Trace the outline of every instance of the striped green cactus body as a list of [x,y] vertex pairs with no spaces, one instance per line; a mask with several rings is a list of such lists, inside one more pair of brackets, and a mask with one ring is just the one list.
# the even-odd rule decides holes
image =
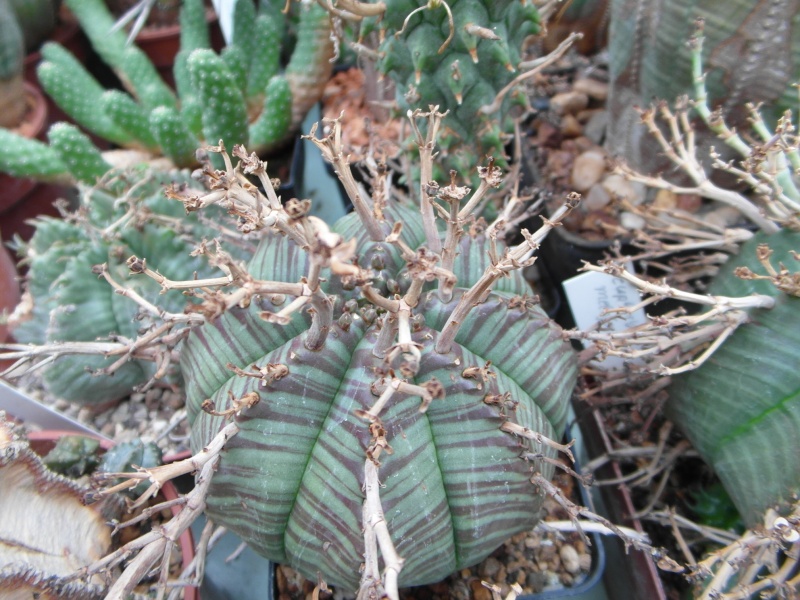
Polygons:
[[[257,391],[262,401],[236,418],[241,431],[227,442],[207,500],[208,517],[238,533],[255,550],[274,561],[289,564],[313,579],[319,571],[327,582],[353,591],[357,586],[364,550],[362,519],[364,461],[371,434],[357,411],[367,411],[377,399],[375,383],[390,365],[373,351],[381,332],[374,307],[355,291],[343,290],[335,275],[326,273],[326,290],[334,304],[334,323],[321,349],[309,350],[304,344],[310,319],[307,313],[295,313],[287,324],[268,323],[259,317],[260,311],[277,312],[289,302],[288,298],[264,297],[247,308],[233,310],[189,334],[181,352],[181,367],[185,377],[194,449],[201,449],[227,422],[199,408],[209,398],[218,412],[228,409],[232,399]],[[405,562],[399,578],[402,586],[438,581],[454,570],[478,563],[510,536],[534,525],[543,495],[530,481],[533,472],[552,475],[551,465],[521,458],[526,449],[553,457],[552,449],[500,431],[505,419],[557,440],[564,430],[568,401],[577,375],[576,356],[556,325],[523,294],[530,289],[518,273],[471,310],[449,352],[440,354],[433,347],[459,298],[489,264],[484,237],[464,235],[454,270],[459,282],[451,302],[441,301],[436,290],[425,291],[413,312],[413,340],[421,347],[420,369],[409,381],[420,384],[434,378],[443,384],[445,397],[434,400],[423,415],[419,397],[395,395],[380,415],[394,453],[380,456],[381,502],[394,543]],[[375,289],[402,285],[405,264],[395,246],[369,240],[355,213],[341,219],[332,229],[347,239],[356,238],[358,262],[378,271]],[[306,251],[281,236],[271,235],[263,240],[248,269],[257,278],[296,283],[307,271]],[[386,209],[385,233],[396,219],[403,222],[402,239],[410,248],[419,248],[423,239],[419,216],[400,206]],[[265,386],[258,379],[234,375],[230,364],[247,372],[270,365],[285,372]]]
[[451,32],[447,11],[443,5],[418,11],[406,20],[409,15],[426,3],[413,0],[393,0],[385,2],[387,11],[378,19],[366,19],[367,28],[373,27],[381,29],[380,57],[377,64],[378,71],[393,78],[397,85],[396,99],[403,115],[408,108],[427,110],[429,105],[438,105],[441,111],[450,111],[444,122],[444,136],[439,139],[444,161],[441,167],[445,174],[452,168],[465,174],[489,153],[503,166],[505,137],[513,131],[508,112],[518,98],[512,93],[506,95],[498,109],[487,114],[480,110],[485,106],[491,105],[500,91],[517,76],[524,39],[539,31],[539,15],[533,3],[506,0],[496,1],[455,0],[448,2],[453,18],[452,39],[446,41]]
[[762,523],[765,509],[775,506],[786,507],[800,492],[800,463],[797,452],[800,442],[800,371],[797,367],[797,350],[800,345],[800,299],[780,292],[769,282],[740,279],[734,275],[734,268],[744,266],[757,273],[765,274],[756,256],[756,245],[767,244],[774,252],[770,260],[776,268],[780,262],[792,271],[797,263],[790,252],[800,250],[800,234],[785,230],[770,236],[759,234],[742,246],[737,256],[730,259],[717,276],[709,291],[714,295],[741,296],[756,293],[776,296],[777,305],[771,310],[753,310],[750,323],[741,327],[705,364],[674,382],[670,392],[669,413],[709,464],[714,468],[748,526]]

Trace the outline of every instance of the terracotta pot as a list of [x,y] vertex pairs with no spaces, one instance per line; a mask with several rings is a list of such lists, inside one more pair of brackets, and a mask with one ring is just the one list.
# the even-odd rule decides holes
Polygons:
[[[173,65],[175,57],[180,49],[180,24],[161,26],[149,26],[143,29],[137,36],[135,40],[137,46],[146,54],[157,69],[162,78],[170,85],[174,87]],[[210,9],[206,11],[206,20],[208,24],[212,48],[218,52],[224,47],[224,41],[218,23],[218,18],[214,10]]]
[[[83,435],[70,431],[45,430],[47,431],[32,432],[27,435],[31,449],[42,457],[50,452],[61,437],[68,436]],[[194,540],[191,529],[187,529],[179,538],[182,560],[182,565],[185,570],[194,558],[195,550]],[[179,494],[172,482],[167,482],[162,487],[160,493],[166,501],[177,499]],[[184,589],[184,600],[199,600],[198,589],[187,585]],[[98,438],[102,451],[108,451],[114,443],[106,439]],[[173,517],[179,514],[182,508],[177,506],[170,507]]]
[[[59,214],[53,203],[60,197],[65,196],[69,190],[61,186],[41,183],[25,178],[15,178],[0,172],[0,237],[9,241],[16,233],[26,240],[32,235],[34,228],[24,222],[41,214],[55,216]],[[47,103],[41,91],[33,85],[25,82],[25,91],[30,99],[30,109],[25,121],[17,130],[19,134],[32,139],[44,139],[50,121]]]
[[[20,291],[15,264],[9,252],[4,246],[0,246],[0,314],[8,314],[13,311],[20,299]],[[8,340],[9,334],[7,326],[0,324],[0,344]]]

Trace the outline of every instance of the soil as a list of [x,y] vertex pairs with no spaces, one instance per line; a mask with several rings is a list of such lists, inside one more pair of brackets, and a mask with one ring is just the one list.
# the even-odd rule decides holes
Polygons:
[[[187,452],[189,435],[187,422],[182,411],[186,401],[183,393],[165,386],[156,386],[145,392],[136,392],[124,400],[111,406],[97,408],[87,407],[83,408],[71,403],[51,397],[32,376],[27,376],[15,384],[27,394],[61,413],[86,425],[117,443],[141,439],[146,442],[153,441],[158,445],[165,457]],[[26,423],[26,430],[33,431],[40,429],[33,424]]]
[[[342,128],[343,147],[350,153],[351,162],[361,161],[369,151],[370,143],[370,131],[380,142],[380,147],[373,149],[386,158],[396,156],[400,142],[403,138],[403,124],[401,120],[381,118],[378,111],[367,96],[364,71],[354,67],[336,72],[326,86],[321,99],[323,117],[332,119],[340,116],[344,111],[345,124]],[[322,134],[328,134],[326,129]]]

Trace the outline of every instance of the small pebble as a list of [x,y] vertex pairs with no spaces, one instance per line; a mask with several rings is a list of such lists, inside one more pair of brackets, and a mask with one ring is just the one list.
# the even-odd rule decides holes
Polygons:
[[603,101],[607,98],[609,87],[608,83],[590,78],[582,78],[575,81],[573,85],[573,91],[581,93],[595,100]]
[[678,203],[677,194],[669,190],[661,189],[656,194],[653,203],[654,208],[665,210],[670,210],[676,208]]
[[591,569],[592,561],[592,556],[588,553],[585,552],[580,554],[579,560],[580,562],[580,568],[581,572],[587,573]]
[[623,199],[628,201],[635,205],[640,203],[644,198],[644,191],[639,191],[627,180],[621,175],[615,174],[611,174],[604,179],[602,184],[605,189],[611,196],[621,200]]
[[575,147],[577,152],[580,153],[590,150],[599,148],[598,144],[596,144],[590,139],[584,135],[578,137],[571,140]]
[[589,99],[586,94],[579,92],[571,91],[557,94],[551,98],[550,105],[553,110],[558,114],[562,115],[567,114],[575,114],[585,109],[588,105]]
[[571,178],[573,187],[579,192],[585,192],[600,180],[606,169],[606,162],[604,153],[599,150],[590,150],[579,155],[574,161]]
[[494,557],[489,557],[482,564],[479,571],[480,577],[485,578],[492,578],[496,576],[501,566],[500,562]]
[[698,194],[679,194],[677,197],[677,208],[690,213],[696,213],[702,205],[703,200]]
[[480,580],[475,579],[470,582],[469,586],[471,591],[471,596],[473,600],[492,600],[492,594],[490,590],[481,584]]
[[573,546],[566,544],[560,548],[559,554],[565,569],[571,574],[575,574],[579,572],[581,568],[580,560],[580,556]]
[[594,184],[585,195],[582,200],[581,206],[584,210],[589,211],[599,210],[605,207],[610,203],[611,199],[610,195],[606,190],[603,185],[598,184]]
[[735,226],[743,221],[741,214],[737,209],[729,206],[722,206],[707,213],[703,218],[706,223],[713,226],[724,228]]
[[540,147],[557,148],[560,146],[562,139],[562,135],[559,129],[552,124],[546,121],[540,121],[536,133],[536,144]]
[[546,584],[546,578],[545,574],[540,571],[534,571],[528,573],[526,581],[527,585],[535,592],[537,593],[543,589]]
[[625,211],[620,214],[620,225],[625,229],[632,231],[642,230],[645,226],[646,222],[644,218],[628,211]]
[[562,117],[560,130],[564,137],[571,138],[577,137],[583,133],[583,127],[576,117],[570,113]]
[[585,124],[583,130],[583,134],[595,144],[600,145],[605,138],[608,126],[609,119],[607,110],[599,110],[594,112]]

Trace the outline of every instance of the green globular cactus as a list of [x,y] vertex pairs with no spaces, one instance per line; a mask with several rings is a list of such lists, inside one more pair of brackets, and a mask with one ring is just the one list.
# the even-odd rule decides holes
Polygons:
[[[532,456],[555,456],[553,448],[530,437],[513,435],[514,428],[555,440],[563,434],[570,397],[577,375],[577,358],[562,332],[531,299],[528,286],[518,270],[493,271],[493,239],[476,230],[454,237],[441,231],[440,243],[451,248],[454,290],[433,289],[427,268],[438,261],[427,248],[435,245],[423,227],[423,212],[391,198],[385,205],[361,206],[331,227],[304,215],[300,202],[271,214],[275,230],[265,235],[247,271],[266,287],[244,308],[235,308],[191,331],[181,350],[181,367],[185,377],[193,450],[205,447],[234,413],[239,432],[227,441],[206,499],[209,518],[235,532],[262,555],[348,590],[356,589],[365,551],[362,523],[366,457],[374,457],[376,437],[382,430],[392,449],[380,455],[381,503],[393,541],[404,560],[399,585],[425,584],[481,561],[510,536],[533,526],[545,491],[530,481],[537,473],[550,478],[553,466]],[[305,288],[316,288],[317,275],[321,293],[309,311],[289,311]],[[243,410],[236,401],[256,395],[262,401]],[[420,389],[431,390],[426,412],[420,408]],[[319,263],[341,253],[348,266]],[[419,388],[390,395],[407,383]],[[391,398],[380,410],[372,407],[389,394]],[[407,303],[408,314],[401,316],[400,298]]]
[[396,98],[403,115],[409,107],[427,110],[432,104],[449,111],[440,140],[443,173],[453,168],[461,173],[482,162],[487,154],[493,156],[499,165],[505,165],[504,145],[513,129],[509,116],[512,104],[526,101],[513,92],[506,95],[496,109],[484,113],[483,108],[493,104],[498,94],[517,75],[523,43],[526,37],[539,31],[539,15],[533,3],[508,0],[494,1],[455,0],[426,3],[409,0],[387,0],[384,14],[366,19],[366,32],[375,27],[380,30],[378,70],[396,82]]
[[[171,182],[194,185],[188,174],[145,172],[132,173],[135,184],[110,192],[103,188],[81,188],[82,205],[74,219],[66,220],[43,217],[37,220],[35,234],[19,251],[29,267],[25,285],[33,307],[15,330],[15,336],[20,342],[41,344],[62,341],[94,342],[114,334],[133,339],[146,322],[138,320],[139,306],[116,292],[104,279],[93,272],[93,266],[105,263],[113,278],[151,301],[158,300],[167,310],[181,311],[188,301],[181,293],[174,291],[161,295],[160,286],[148,278],[131,276],[124,262],[131,255],[159,257],[159,267],[165,276],[181,274],[187,269],[207,274],[215,272],[204,260],[188,255],[195,244],[220,235],[214,229],[200,224],[193,216],[186,218],[180,204],[165,197],[162,186]],[[150,361],[131,361],[111,374],[100,374],[116,360],[112,357],[71,355],[60,357],[43,370],[43,382],[55,396],[83,405],[103,405],[129,395],[132,388],[147,383],[156,371]]]
[[694,446],[717,473],[747,525],[753,526],[762,522],[765,511],[773,506],[785,510],[800,493],[800,461],[796,458],[800,434],[800,371],[797,367],[797,350],[800,346],[800,298],[780,291],[769,281],[739,278],[736,268],[745,267],[754,273],[766,275],[757,247],[763,243],[774,252],[768,259],[776,268],[780,263],[792,271],[797,262],[792,253],[800,249],[800,233],[786,230],[770,235],[760,233],[742,246],[737,256],[731,258],[715,278],[709,290],[711,295],[744,296],[754,293],[775,296],[776,304],[772,310],[752,309],[749,323],[742,326],[698,369],[676,378],[670,389],[669,415],[683,430]]
[[[104,453],[97,469],[97,473],[123,473],[135,471],[136,467],[149,468],[159,466],[163,463],[161,449],[153,442],[145,442],[139,439],[117,444]],[[126,494],[134,498],[138,497],[146,491],[150,485],[150,481],[144,481],[137,486],[126,491]]]
[[[197,166],[196,150],[206,145],[217,145],[221,139],[228,148],[244,143],[259,155],[279,148],[291,139],[310,108],[318,101],[332,68],[333,47],[329,14],[318,5],[297,4],[297,42],[284,72],[280,71],[280,50],[285,28],[283,15],[268,4],[258,7],[250,0],[238,0],[235,12],[233,43],[219,56],[209,48],[209,37],[203,0],[186,0],[181,7],[181,49],[176,58],[174,68],[177,95],[163,81],[145,54],[134,45],[127,45],[124,31],[111,31],[114,20],[103,0],[66,0],[99,55],[111,67],[127,91],[107,91],[83,65],[58,44],[46,44],[37,73],[47,94],[83,129],[118,146],[165,156],[180,168]],[[53,154],[45,144],[24,144],[24,157],[16,156],[20,138],[9,132],[2,137],[7,143],[0,147],[0,170],[12,175],[93,183],[102,173],[87,162],[89,149],[82,144],[83,154],[77,159]],[[73,172],[75,162],[83,167]]]

